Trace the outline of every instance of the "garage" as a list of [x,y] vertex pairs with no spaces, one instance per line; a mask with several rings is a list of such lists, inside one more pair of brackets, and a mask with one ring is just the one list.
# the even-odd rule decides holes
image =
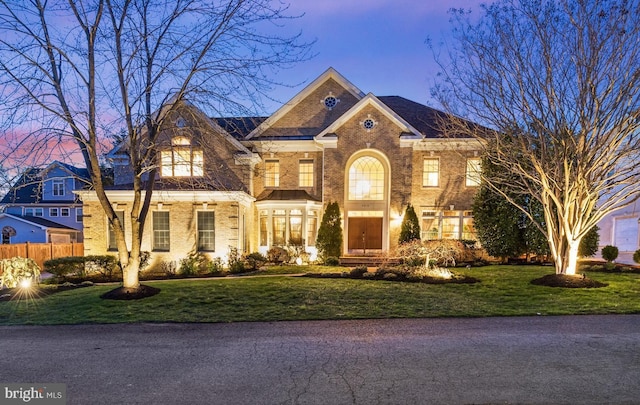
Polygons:
[[631,252],[638,249],[638,218],[633,217],[631,218],[616,218],[614,224],[614,236],[613,241],[614,246],[618,247],[619,251],[627,251]]

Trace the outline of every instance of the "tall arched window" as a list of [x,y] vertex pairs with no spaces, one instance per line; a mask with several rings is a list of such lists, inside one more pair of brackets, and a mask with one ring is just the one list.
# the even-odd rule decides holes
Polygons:
[[384,169],[382,163],[374,157],[370,156],[364,156],[355,160],[352,164],[349,170],[349,200],[384,200]]

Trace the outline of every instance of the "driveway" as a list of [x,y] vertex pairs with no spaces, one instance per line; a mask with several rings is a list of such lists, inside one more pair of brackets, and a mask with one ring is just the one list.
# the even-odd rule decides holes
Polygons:
[[67,385],[68,404],[451,404],[488,403],[561,404],[640,403],[640,315],[536,317],[467,319],[421,319],[214,324],[160,324],[0,327],[0,382],[63,383]]

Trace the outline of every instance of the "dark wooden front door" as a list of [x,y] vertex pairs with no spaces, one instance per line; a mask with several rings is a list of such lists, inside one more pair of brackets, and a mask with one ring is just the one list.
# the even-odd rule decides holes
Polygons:
[[382,249],[382,230],[383,218],[379,217],[354,217],[349,219],[348,242],[348,247],[349,251],[356,250],[363,250],[363,254],[367,249],[378,250]]

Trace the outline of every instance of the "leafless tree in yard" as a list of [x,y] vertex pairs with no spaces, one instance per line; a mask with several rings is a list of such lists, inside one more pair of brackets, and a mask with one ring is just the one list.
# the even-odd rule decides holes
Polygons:
[[640,195],[640,5],[637,0],[589,0],[529,1],[503,0],[483,7],[480,18],[460,10],[452,10],[453,35],[451,41],[431,46],[442,70],[432,92],[452,115],[476,121],[496,131],[483,131],[461,119],[446,122],[445,130],[450,134],[473,136],[482,141],[491,163],[503,168],[504,177],[498,175],[482,179],[497,192],[507,190],[531,196],[543,206],[544,218],[537,218],[520,206],[548,239],[557,274],[575,275],[580,241],[605,215],[636,200]]
[[[0,119],[11,162],[26,162],[30,159],[46,160],[54,145],[72,146],[79,152],[91,175],[93,187],[116,235],[119,262],[123,268],[123,286],[132,289],[139,288],[138,271],[142,233],[147,216],[154,183],[145,179],[154,179],[159,169],[156,141],[168,115],[185,99],[203,108],[211,115],[220,113],[243,115],[261,105],[260,101],[279,82],[272,80],[275,72],[309,56],[309,44],[301,41],[300,35],[287,33],[285,27],[291,17],[281,2],[264,0],[0,0]],[[120,221],[109,200],[100,175],[100,157],[109,148],[108,135],[122,130],[130,166],[133,170],[132,237],[127,241]]]

